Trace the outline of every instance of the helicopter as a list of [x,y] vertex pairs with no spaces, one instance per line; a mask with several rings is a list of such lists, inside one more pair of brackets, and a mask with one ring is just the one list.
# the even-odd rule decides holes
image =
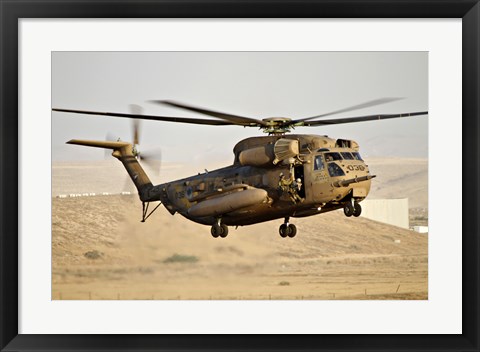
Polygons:
[[[312,127],[428,115],[428,111],[360,116],[331,119],[327,116],[391,102],[402,98],[381,98],[346,108],[306,118],[294,119],[283,117],[272,117],[259,119],[220,112],[167,100],[154,100],[149,102],[160,104],[210,116],[215,119],[148,115],[138,113],[120,113],[52,108],[57,112],[117,117],[138,120],[150,120],[216,126],[232,125],[258,128],[268,135],[247,138],[238,142],[233,149],[234,160],[232,165],[185,178],[157,185],[153,185],[139,162],[143,156],[138,150],[138,124],[134,126],[134,142],[114,141],[103,141],[72,139],[67,144],[112,149],[112,155],[123,164],[135,186],[142,204],[142,223],[162,204],[173,215],[178,213],[189,220],[211,227],[211,235],[215,238],[227,238],[230,226],[244,226],[277,219],[285,219],[279,227],[279,235],[284,238],[297,236],[297,228],[289,219],[317,215],[343,208],[344,215],[348,217],[359,217],[362,211],[361,203],[369,193],[372,179],[377,176],[370,174],[368,166],[360,155],[358,142],[347,139],[336,139],[323,135],[289,134],[295,127]],[[149,205],[153,202],[159,202],[154,209],[149,212]]]

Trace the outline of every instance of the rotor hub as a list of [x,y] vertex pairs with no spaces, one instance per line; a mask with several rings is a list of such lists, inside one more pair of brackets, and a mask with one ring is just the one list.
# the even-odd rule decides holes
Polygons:
[[280,125],[291,122],[292,121],[291,118],[283,117],[268,117],[270,118],[265,118],[261,120],[264,122],[265,122],[270,125]]

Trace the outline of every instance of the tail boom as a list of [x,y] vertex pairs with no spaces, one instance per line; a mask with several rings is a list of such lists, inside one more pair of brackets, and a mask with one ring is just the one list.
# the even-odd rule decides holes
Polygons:
[[71,144],[109,149],[113,149],[112,155],[120,161],[124,166],[137,189],[141,200],[144,201],[149,201],[149,192],[153,187],[152,183],[136,158],[134,152],[134,146],[128,142],[118,141],[104,141],[82,140],[73,139],[67,142],[67,144]]

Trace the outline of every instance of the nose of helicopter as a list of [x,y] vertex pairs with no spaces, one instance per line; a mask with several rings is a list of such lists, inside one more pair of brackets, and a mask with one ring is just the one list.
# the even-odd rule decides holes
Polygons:
[[334,182],[334,186],[337,187],[344,188],[347,193],[351,191],[354,198],[365,198],[368,194],[370,190],[371,184],[371,179],[377,176],[371,175],[367,165],[363,161],[359,160],[354,160],[350,161],[344,160],[339,164],[344,172],[344,175],[340,177]]
[[363,160],[354,159],[346,160],[344,159],[331,162],[328,163],[328,170],[332,180],[332,184],[336,190],[337,195],[337,199],[341,199],[351,193],[354,198],[361,199],[365,198],[369,194],[371,183],[371,179],[376,176],[371,176],[368,167]]

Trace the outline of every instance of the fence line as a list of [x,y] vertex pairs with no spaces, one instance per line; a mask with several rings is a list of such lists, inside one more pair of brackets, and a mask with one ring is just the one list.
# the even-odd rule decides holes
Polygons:
[[[415,294],[420,296],[424,295],[428,295],[428,291],[419,291],[414,289],[408,290],[403,289],[399,294],[401,283],[392,287],[392,291],[382,290],[372,292],[372,287],[368,290],[364,287],[362,291],[358,290],[346,292],[325,292],[317,294],[314,293],[307,295],[272,293],[260,295],[225,295],[221,296],[209,295],[196,297],[175,295],[165,298],[157,298],[157,300],[339,300],[358,299],[363,299],[362,296],[373,299],[377,296],[393,296],[392,299],[397,295],[410,295]],[[117,292],[110,295],[105,295],[101,293],[96,293],[92,291],[78,291],[69,295],[62,291],[56,291],[52,292],[52,300],[155,300],[159,295],[151,292],[143,295],[128,294]]]

